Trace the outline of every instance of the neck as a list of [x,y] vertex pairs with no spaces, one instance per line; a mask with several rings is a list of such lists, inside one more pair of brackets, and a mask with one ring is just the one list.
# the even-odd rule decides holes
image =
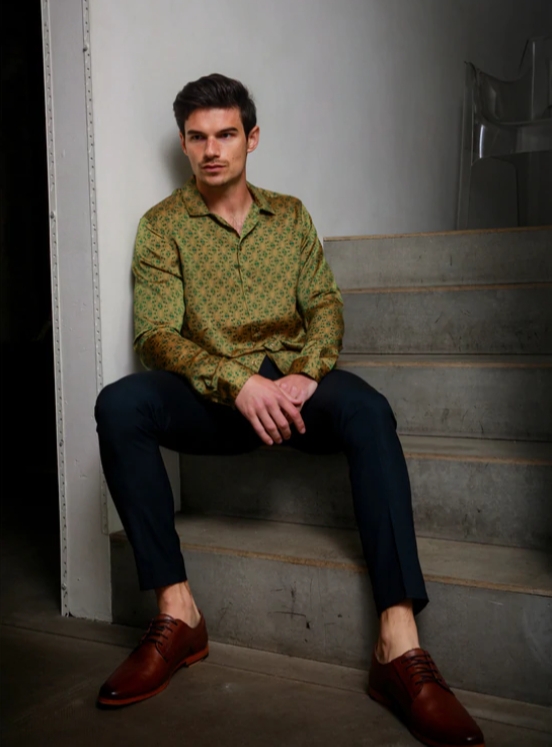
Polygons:
[[209,210],[220,215],[237,214],[241,214],[247,212],[252,202],[252,198],[247,186],[245,172],[236,183],[226,184],[220,187],[210,187],[196,180],[196,185],[206,204]]

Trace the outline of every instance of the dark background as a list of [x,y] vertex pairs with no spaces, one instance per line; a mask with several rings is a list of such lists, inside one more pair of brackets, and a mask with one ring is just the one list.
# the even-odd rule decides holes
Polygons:
[[1,93],[0,226],[0,294],[1,484],[1,528],[31,535],[57,551],[45,554],[45,559],[59,557],[55,396],[51,309],[47,165],[42,50],[41,7],[38,0],[32,2],[4,3],[0,25],[2,89]]

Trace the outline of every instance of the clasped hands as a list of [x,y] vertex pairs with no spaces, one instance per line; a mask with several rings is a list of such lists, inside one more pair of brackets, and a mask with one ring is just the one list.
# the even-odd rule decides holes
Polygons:
[[236,408],[248,419],[255,431],[262,441],[268,445],[275,443],[280,444],[291,437],[291,426],[294,425],[299,433],[304,434],[306,429],[300,411],[304,404],[314,393],[318,385],[316,381],[302,374],[290,374],[276,381],[272,381],[258,374],[254,374],[247,381],[240,391],[235,401]]

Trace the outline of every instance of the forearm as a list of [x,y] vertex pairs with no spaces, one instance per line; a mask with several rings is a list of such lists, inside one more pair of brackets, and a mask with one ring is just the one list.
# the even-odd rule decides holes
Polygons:
[[215,402],[232,405],[243,386],[253,373],[236,361],[220,356],[211,354],[197,344],[185,338],[173,329],[165,326],[136,338],[135,349],[146,368],[166,370],[185,376],[199,394]]
[[303,208],[303,225],[302,266],[297,289],[297,303],[306,327],[307,338],[301,354],[294,362],[289,373],[304,373],[319,382],[335,365],[341,348],[344,328],[343,319],[343,302],[332,272],[324,257],[323,250],[308,212]]
[[304,373],[318,382],[335,366],[342,346],[342,338],[344,329],[341,296],[334,296],[332,292],[315,307],[311,309],[307,323],[307,340],[300,355],[293,363],[289,373]]

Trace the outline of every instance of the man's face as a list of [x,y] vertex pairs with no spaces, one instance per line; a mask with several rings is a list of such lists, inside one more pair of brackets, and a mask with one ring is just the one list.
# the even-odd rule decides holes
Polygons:
[[239,108],[224,109],[210,108],[195,110],[185,122],[185,135],[180,134],[182,149],[189,159],[192,170],[199,186],[203,185],[209,188],[223,187],[245,179],[245,167],[247,155],[257,147],[259,136],[259,127],[253,128],[246,139]]

